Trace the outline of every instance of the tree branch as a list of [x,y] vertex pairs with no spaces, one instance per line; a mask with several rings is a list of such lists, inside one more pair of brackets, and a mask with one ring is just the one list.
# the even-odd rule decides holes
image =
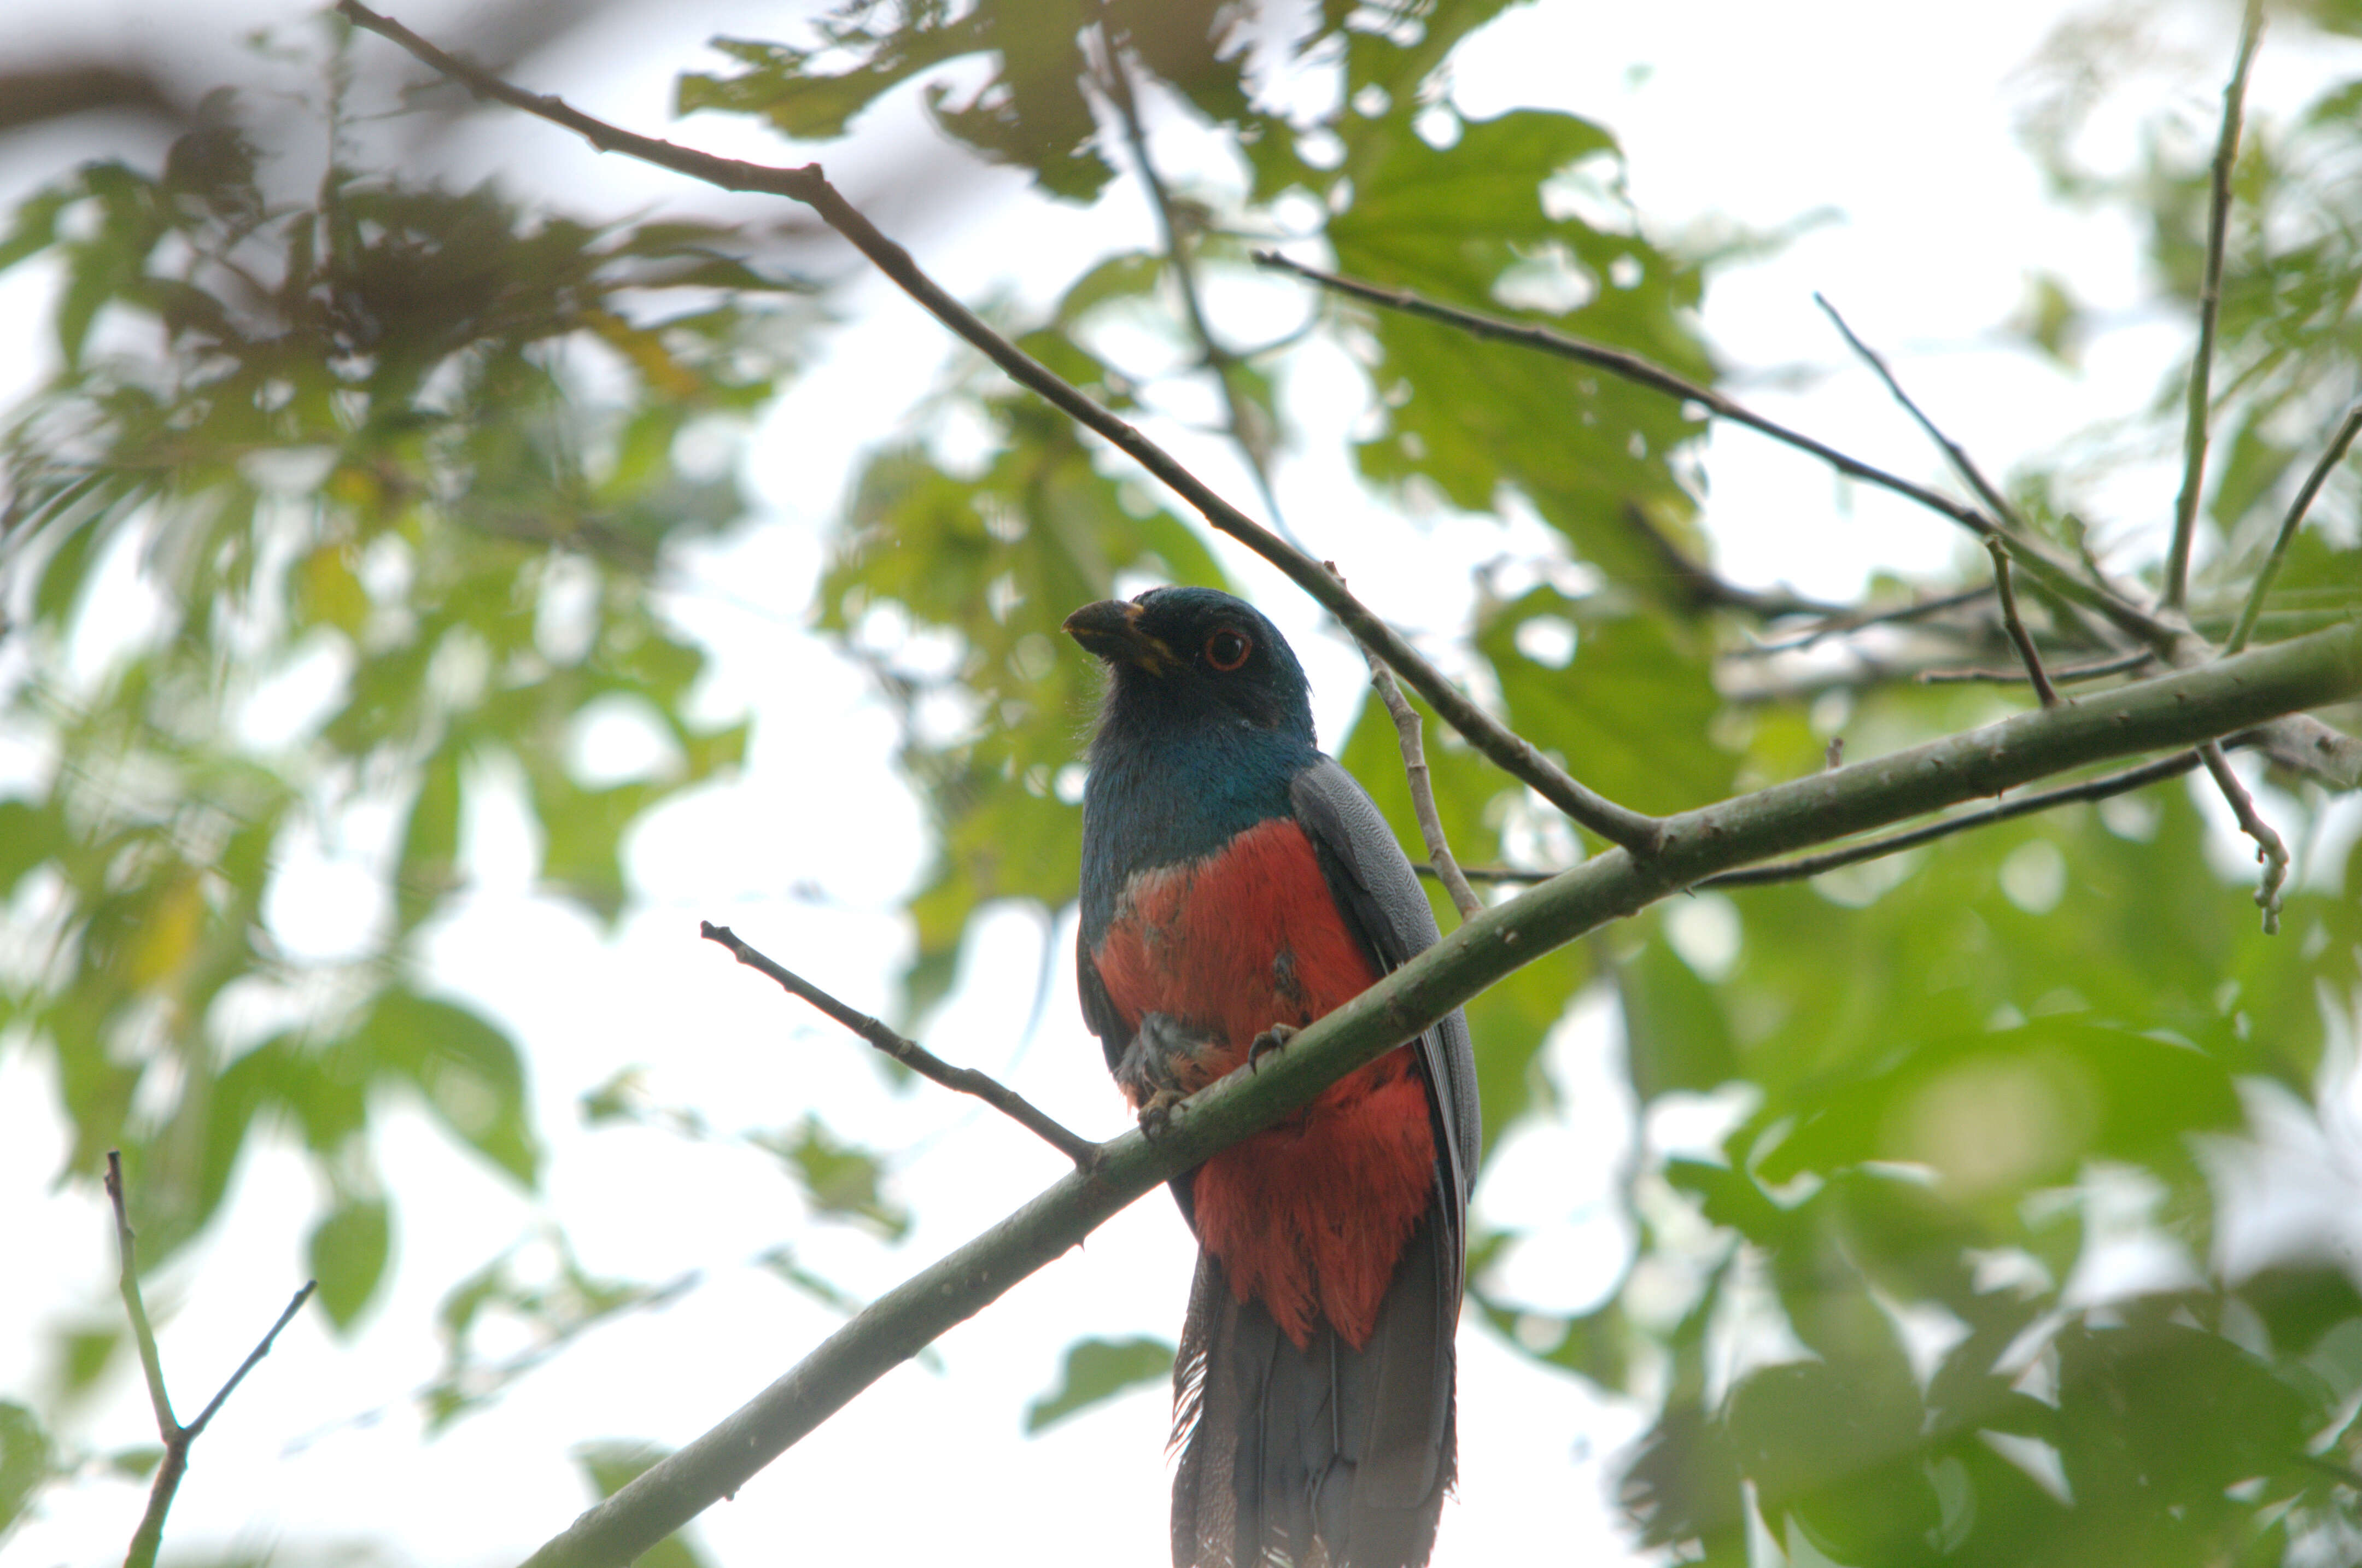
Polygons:
[[1098,1145],[1067,1129],[1018,1094],[978,1070],[954,1066],[877,1019],[849,1006],[747,944],[728,927],[701,921],[700,935],[726,948],[741,965],[756,969],[904,1066],[943,1087],[975,1097],[1043,1139],[1082,1168],[1087,1169],[1098,1154]]
[[1330,1083],[1398,1045],[1514,969],[1613,920],[1737,867],[2130,754],[2200,744],[2284,714],[2362,696],[2362,624],[2352,624],[2118,689],[1665,819],[1662,848],[1646,858],[1612,849],[1509,900],[1488,907],[1365,992],[1308,1026],[1251,1072],[1234,1072],[1181,1104],[1153,1143],[1136,1130],[1109,1143],[1093,1166],[1067,1174],[1015,1214],[875,1302],[741,1409],[585,1513],[533,1555],[531,1568],[618,1568],[726,1496],[889,1369],[1062,1253],[1140,1195],[1314,1099]]
[[[2137,649],[2115,657],[2049,670],[2050,679],[2058,685],[2134,671],[2152,662],[2158,657],[2148,649]],[[1925,669],[1914,678],[1921,685],[1981,683],[2002,684],[2025,683],[2029,678],[2026,668],[2010,669],[1974,668],[1952,669]]]
[[[1810,856],[1720,873],[1697,885],[1701,889],[1765,886],[1804,880],[1844,867],[1882,857],[1959,834],[2070,803],[2093,801],[2129,792],[2191,771],[2201,764],[2198,751],[2190,750],[2078,783],[2028,795],[1896,834]],[[1467,870],[1469,879],[1507,885],[1540,885],[1562,873],[1500,867],[1479,867]],[[1415,867],[1422,874],[1434,874],[1423,862]]]
[[1223,400],[1227,435],[1246,463],[1274,529],[1293,547],[1303,547],[1286,524],[1270,470],[1267,444],[1257,428],[1255,414],[1241,397],[1232,375],[1240,359],[1217,337],[1204,306],[1195,263],[1176,204],[1152,158],[1131,75],[1122,57],[1121,46],[1109,29],[1109,16],[1102,6],[1099,21],[1108,90],[1124,129],[1126,142],[1155,212],[1187,326],[1199,347],[1205,367],[1212,371]]
[[1654,851],[1661,821],[1610,801],[1585,787],[1456,688],[1378,617],[1330,578],[1320,564],[1246,516],[1158,446],[1004,338],[927,276],[904,248],[884,236],[830,184],[817,162],[789,170],[722,158],[621,129],[574,109],[555,96],[530,94],[436,46],[356,0],[338,0],[337,11],[358,26],[387,38],[429,66],[482,94],[577,132],[601,151],[619,152],[723,189],[783,196],[809,206],[931,314],[1016,381],[1136,460],[1215,526],[1261,556],[1339,619],[1356,638],[1372,647],[1479,751],[1585,828],[1610,842],[1644,854]]
[[2071,785],[2031,794],[1896,834],[1810,856],[1719,874],[1698,885],[1703,888],[1764,886],[1802,880],[1855,864],[1880,858],[1962,833],[2071,803],[2097,801],[2192,771],[2201,761],[2196,751],[2184,752]]
[[2267,935],[2278,934],[2282,903],[2280,894],[2291,860],[2281,838],[2258,812],[2252,798],[2230,767],[2220,745],[2210,742],[2198,749],[2216,786],[2229,804],[2242,831],[2257,844],[2257,859],[2264,868],[2255,900],[2262,912],[2262,929]]
[[2265,562],[2260,567],[2235,628],[2222,650],[2226,654],[2237,653],[2246,646],[2268,594],[2294,536],[2323,484],[2362,430],[2362,403],[2350,409],[2304,482],[2288,512]]
[[1265,250],[1253,256],[1259,265],[1293,272],[1325,288],[1386,308],[1442,323],[1479,337],[1511,343],[1593,367],[1670,396],[1700,404],[1711,414],[1746,426],[1823,460],[1841,474],[1886,489],[1955,522],[1981,538],[1997,533],[2007,534],[2014,555],[2053,591],[2100,613],[2130,635],[2157,646],[2169,646],[2180,632],[2111,590],[2086,580],[2076,566],[2033,535],[2011,534],[1983,512],[1863,461],[1749,409],[1714,389],[1692,382],[1632,353],[1428,300],[1407,290],[1389,290],[1313,268]]
[[163,1450],[144,1511],[126,1556],[126,1568],[154,1568],[166,1519],[187,1469],[189,1450],[248,1373],[269,1353],[278,1337],[316,1288],[316,1281],[307,1281],[296,1291],[270,1330],[193,1421],[183,1427],[173,1416],[163,1378],[160,1351],[142,1298],[135,1262],[135,1233],[130,1226],[119,1150],[107,1153],[104,1186],[114,1210],[119,1258],[118,1285],[133,1330]]
[[1992,561],[1997,596],[2004,628],[2019,654],[2028,679],[2042,707],[2055,706],[2060,699],[2042,666],[2037,649],[2020,615],[2013,585],[2008,549],[1998,537],[1989,537],[1984,543]]
[[1817,291],[1812,296],[1816,306],[1824,312],[1855,354],[1867,363],[1895,400],[1944,454],[1957,474],[1968,483],[2007,532],[2014,536],[2025,532],[2012,508],[1962,447],[1945,434],[1904,387],[1882,356],[1857,335],[1833,304]]
[[2224,94],[2224,111],[2213,165],[2204,272],[2200,296],[2199,334],[2189,381],[2184,447],[2184,469],[2168,558],[2164,604],[2178,612],[2184,604],[2205,463],[2212,361],[2214,354],[2231,196],[2230,189],[2241,128],[2246,85],[2263,25],[2261,0],[2246,0],[2236,61]]
[[1735,650],[1734,657],[1760,657],[1810,648],[1827,638],[1874,625],[1916,622],[1981,600],[1994,591],[1989,583],[1879,611],[1860,609],[1832,614],[1821,624],[1781,641],[1759,644]]
[[1622,509],[1627,523],[1657,557],[1668,578],[1676,585],[1680,604],[1693,613],[1719,608],[1733,609],[1768,621],[1794,616],[1837,617],[1845,613],[1845,606],[1795,593],[1783,588],[1762,591],[1733,583],[1694,558],[1635,502]]
[[1371,673],[1371,682],[1395,723],[1415,812],[1429,857],[1420,867],[1442,884],[1463,922],[1478,913],[1484,906],[1451,854],[1434,799],[1429,770],[1424,756],[1420,718],[1400,691],[1388,669],[1365,646],[1361,649]]

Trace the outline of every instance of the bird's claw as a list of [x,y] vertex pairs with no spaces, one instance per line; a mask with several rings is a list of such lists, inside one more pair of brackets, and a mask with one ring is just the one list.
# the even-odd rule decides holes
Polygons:
[[1253,1039],[1249,1045],[1246,1061],[1250,1069],[1257,1068],[1264,1058],[1283,1050],[1298,1032],[1295,1027],[1280,1023],[1275,1023]]
[[1153,1142],[1170,1128],[1187,1097],[1175,1088],[1161,1088],[1153,1093],[1138,1107],[1137,1121],[1144,1137]]

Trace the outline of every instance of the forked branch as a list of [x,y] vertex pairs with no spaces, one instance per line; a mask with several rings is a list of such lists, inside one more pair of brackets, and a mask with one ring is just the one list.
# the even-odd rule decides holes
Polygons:
[[109,1150],[104,1185],[113,1209],[118,1249],[118,1286],[132,1329],[163,1451],[153,1478],[148,1502],[126,1557],[126,1568],[154,1568],[165,1523],[187,1468],[189,1451],[247,1375],[271,1351],[277,1338],[313,1294],[317,1282],[308,1280],[296,1291],[271,1327],[193,1421],[183,1425],[174,1418],[163,1377],[160,1349],[145,1307],[136,1264],[135,1233],[130,1224],[119,1151]]

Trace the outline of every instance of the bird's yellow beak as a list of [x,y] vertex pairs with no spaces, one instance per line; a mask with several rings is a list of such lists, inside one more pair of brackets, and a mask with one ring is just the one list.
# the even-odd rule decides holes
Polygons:
[[1167,644],[1141,626],[1145,612],[1140,604],[1119,601],[1104,601],[1085,605],[1069,614],[1062,628],[1088,652],[1108,662],[1130,664],[1153,676],[1161,676],[1180,667],[1181,661]]

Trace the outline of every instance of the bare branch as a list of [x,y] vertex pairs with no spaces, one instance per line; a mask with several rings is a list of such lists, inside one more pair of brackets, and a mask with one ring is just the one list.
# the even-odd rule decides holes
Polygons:
[[119,1262],[118,1286],[132,1329],[160,1436],[168,1443],[182,1430],[172,1411],[163,1377],[159,1347],[145,1307],[138,1277],[135,1257],[135,1233],[129,1222],[119,1151],[109,1150],[104,1185],[112,1206],[116,1223]]
[[2261,0],[2246,0],[2236,61],[2224,94],[2224,110],[2213,166],[2204,274],[2200,295],[2199,332],[2189,380],[2184,447],[2184,469],[2169,552],[2163,604],[2179,611],[2186,602],[2190,565],[2204,471],[2211,396],[2211,374],[2217,331],[2233,176],[2241,129],[2246,86],[2263,24]]
[[1992,485],[1960,444],[1948,437],[1905,390],[1882,356],[1855,333],[1844,317],[1826,296],[1816,292],[1812,296],[1816,304],[1825,313],[1856,355],[1868,364],[1894,399],[1942,451],[1957,474],[1969,484],[2009,534],[2024,534],[2023,525],[1998,489]]
[[2191,745],[2362,694],[2362,624],[2344,625],[2094,696],[1667,818],[1664,847],[1647,858],[1613,849],[1477,915],[1371,988],[1300,1032],[1286,1049],[1220,1080],[1178,1106],[1153,1143],[1137,1130],[1109,1142],[1090,1169],[1070,1172],[1010,1218],[879,1298],[745,1406],[584,1514],[535,1553],[529,1568],[619,1568],[741,1485],[888,1371],[1054,1259],[1140,1195],[1309,1101],[1339,1077],[1385,1055],[1517,967],[1646,905],[1741,867],[2125,755]]
[[1101,39],[1105,49],[1105,75],[1109,95],[1124,128],[1126,141],[1157,217],[1187,324],[1199,347],[1205,367],[1212,371],[1223,399],[1226,432],[1248,467],[1274,530],[1297,548],[1303,547],[1286,525],[1270,471],[1269,444],[1259,428],[1257,413],[1241,397],[1233,376],[1241,359],[1218,338],[1204,307],[1194,259],[1175,202],[1151,156],[1133,83],[1117,39],[1108,32],[1109,14],[1103,9],[1100,15]]
[[2254,900],[2262,911],[2262,929],[2267,935],[2278,934],[2282,903],[2280,892],[2289,873],[2290,857],[2280,836],[2262,817],[2247,790],[2231,768],[2220,745],[2210,742],[2198,749],[2213,779],[2231,807],[2241,829],[2257,844],[2257,860],[2265,867]]
[[1412,801],[1429,857],[1420,867],[1441,882],[1464,922],[1481,911],[1483,905],[1451,855],[1434,799],[1430,775],[1424,755],[1419,717],[1399,690],[1387,668],[1367,647],[1362,649],[1371,673],[1371,681],[1396,724]]
[[[2108,659],[2052,669],[2048,673],[2053,683],[2064,684],[2135,671],[2152,662],[2158,657],[2150,650],[2139,649]],[[2028,681],[2028,671],[2023,667],[2014,669],[1977,668],[1921,670],[1915,679],[1922,685],[1984,683],[1996,684],[2017,684]]]
[[1830,617],[1845,614],[1845,607],[1782,590],[1760,591],[1735,584],[1694,559],[1647,514],[1647,511],[1636,502],[1623,508],[1627,524],[1651,549],[1676,587],[1681,604],[1693,613],[1719,608],[1737,610],[1767,621],[1805,615]]
[[859,1011],[779,965],[738,938],[729,927],[701,922],[701,935],[726,948],[741,965],[758,970],[902,1066],[947,1088],[977,1098],[1044,1140],[1081,1168],[1088,1169],[1099,1153],[1098,1145],[1069,1130],[1010,1089],[978,1070],[954,1066],[872,1016]]
[[248,1373],[269,1353],[278,1337],[312,1295],[317,1283],[309,1280],[296,1291],[271,1328],[192,1422],[183,1427],[172,1415],[162,1375],[160,1351],[144,1306],[135,1264],[135,1233],[130,1226],[119,1151],[109,1150],[104,1185],[114,1210],[119,1255],[119,1286],[134,1331],[163,1450],[143,1514],[126,1556],[126,1568],[154,1568],[166,1519],[186,1472],[189,1450]]
[[1881,624],[1909,623],[1926,619],[1983,599],[1993,591],[1990,584],[1981,585],[1883,610],[1860,610],[1839,613],[1796,635],[1776,642],[1765,643],[1736,650],[1734,657],[1760,657],[1809,648],[1830,636]]
[[1373,648],[1483,754],[1591,832],[1639,854],[1654,853],[1661,821],[1609,801],[1584,785],[1462,693],[1313,560],[1239,511],[1164,450],[1011,344],[928,277],[902,247],[888,238],[830,184],[818,163],[788,170],[721,158],[622,129],[574,109],[554,96],[530,94],[440,49],[356,0],[339,0],[337,10],[356,25],[386,37],[424,62],[475,91],[580,134],[600,150],[619,152],[724,189],[784,196],[808,205],[925,309],[1016,381],[1136,460],[1220,530],[1270,562]]
[[2011,578],[2010,559],[2007,547],[1998,537],[1990,537],[1984,542],[1992,560],[1996,591],[2005,631],[2019,653],[2028,679],[2042,707],[2054,706],[2059,699],[2041,664],[2038,651],[2020,615]]
[[[1257,264],[1293,272],[1326,288],[1382,307],[1443,323],[1476,337],[1515,344],[1598,369],[1664,394],[1699,404],[1711,414],[1742,425],[1823,460],[1841,474],[1887,489],[1949,519],[1981,537],[2004,530],[1983,512],[1847,454],[1745,407],[1715,390],[1689,381],[1635,354],[1426,299],[1408,290],[1389,290],[1298,263],[1273,251],[1255,252]],[[2034,536],[2011,536],[2018,559],[2057,594],[2099,612],[2125,633],[2158,647],[2169,646],[2180,632],[2105,586],[2090,582],[2075,565]]]
[[2236,624],[2223,650],[2225,655],[2237,653],[2246,646],[2269,590],[2281,567],[2285,553],[2328,476],[2341,461],[2362,428],[2362,403],[2350,409],[2292,502],[2265,562],[2260,567]]

